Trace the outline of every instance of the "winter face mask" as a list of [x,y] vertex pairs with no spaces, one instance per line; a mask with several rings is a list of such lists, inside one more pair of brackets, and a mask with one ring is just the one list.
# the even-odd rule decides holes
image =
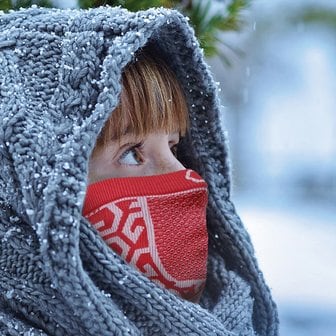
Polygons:
[[107,244],[127,262],[132,265],[150,279],[188,300],[197,302],[205,285],[208,242],[206,222],[207,188],[206,182],[195,172],[191,170],[182,170],[168,174],[149,176],[116,178],[105,180],[89,185],[84,203],[83,214],[98,231]]

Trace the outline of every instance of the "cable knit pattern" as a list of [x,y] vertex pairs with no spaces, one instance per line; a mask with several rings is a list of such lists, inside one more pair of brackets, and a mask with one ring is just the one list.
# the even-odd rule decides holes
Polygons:
[[[226,141],[219,124],[219,104],[215,85],[187,19],[177,12],[160,8],[134,13],[119,8],[104,7],[88,10],[66,10],[34,8],[0,15],[0,275],[0,335],[74,335],[202,335],[245,336],[249,335],[278,336],[278,321],[276,308],[257,264],[251,242],[230,200],[230,171]],[[96,231],[82,216],[83,200],[86,192],[88,161],[97,137],[105,122],[118,103],[121,71],[132,59],[134,53],[149,41],[156,45],[162,52],[177,75],[185,92],[190,113],[190,134],[180,144],[181,161],[191,168],[199,172],[209,185],[208,225],[209,239],[208,280],[200,305],[184,301],[168,291],[156,285],[127,264],[107,246]]]

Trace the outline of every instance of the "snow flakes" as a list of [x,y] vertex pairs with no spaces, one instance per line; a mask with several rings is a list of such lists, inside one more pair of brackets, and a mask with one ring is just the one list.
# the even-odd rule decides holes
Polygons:
[[30,216],[34,215],[35,211],[32,209],[26,209],[26,212],[28,216]]
[[22,56],[24,53],[22,49],[16,47],[14,50],[14,53],[18,55],[18,56]]
[[7,299],[12,299],[14,295],[14,290],[12,289],[7,291],[6,291],[5,295]]
[[65,64],[63,66],[64,69],[69,70],[74,70],[74,68],[72,66]]
[[70,169],[70,165],[69,162],[65,162],[63,165],[63,168],[66,170]]
[[126,276],[125,276],[117,282],[120,283],[118,284],[123,285],[128,278],[127,274]]
[[252,29],[254,30],[252,31],[256,31],[256,24],[257,26],[256,21],[254,21]]
[[110,298],[111,296],[111,294],[109,293],[107,293],[103,290],[100,292],[106,297]]

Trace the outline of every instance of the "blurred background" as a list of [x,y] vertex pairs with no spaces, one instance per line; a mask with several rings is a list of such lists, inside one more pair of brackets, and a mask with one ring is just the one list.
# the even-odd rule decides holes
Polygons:
[[253,0],[245,12],[246,24],[239,33],[227,33],[224,40],[240,52],[231,58],[231,66],[224,67],[218,59],[211,59],[212,69],[220,84],[224,105],[223,123],[229,134],[233,159],[233,196],[237,209],[252,237],[259,262],[279,308],[281,323],[281,335],[330,336],[336,334],[336,131],[336,0],[321,1]]
[[336,87],[336,0],[330,0],[202,0],[176,1],[162,0],[142,1],[128,0],[110,1],[68,0],[16,1],[0,0],[0,9],[16,8],[36,3],[47,6],[66,7],[83,7],[96,6],[107,3],[123,5],[133,10],[154,6],[176,7],[189,16],[210,64],[223,102],[222,122],[229,135],[232,159],[233,195],[237,210],[251,234],[259,262],[279,308],[282,336],[336,336]]

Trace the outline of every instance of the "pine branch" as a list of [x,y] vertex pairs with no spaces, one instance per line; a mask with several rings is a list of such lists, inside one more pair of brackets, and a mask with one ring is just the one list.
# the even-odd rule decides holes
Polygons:
[[248,0],[232,0],[230,4],[223,9],[223,13],[213,8],[215,3],[211,0],[201,1],[200,0],[196,1],[194,0],[186,12],[189,16],[198,38],[206,56],[210,57],[214,56],[218,56],[224,61],[225,65],[229,63],[229,57],[223,53],[221,46],[224,46],[235,54],[240,55],[241,53],[222,41],[222,33],[229,31],[236,31],[240,30],[243,24],[243,21],[240,15],[243,10],[249,5],[250,1]]

